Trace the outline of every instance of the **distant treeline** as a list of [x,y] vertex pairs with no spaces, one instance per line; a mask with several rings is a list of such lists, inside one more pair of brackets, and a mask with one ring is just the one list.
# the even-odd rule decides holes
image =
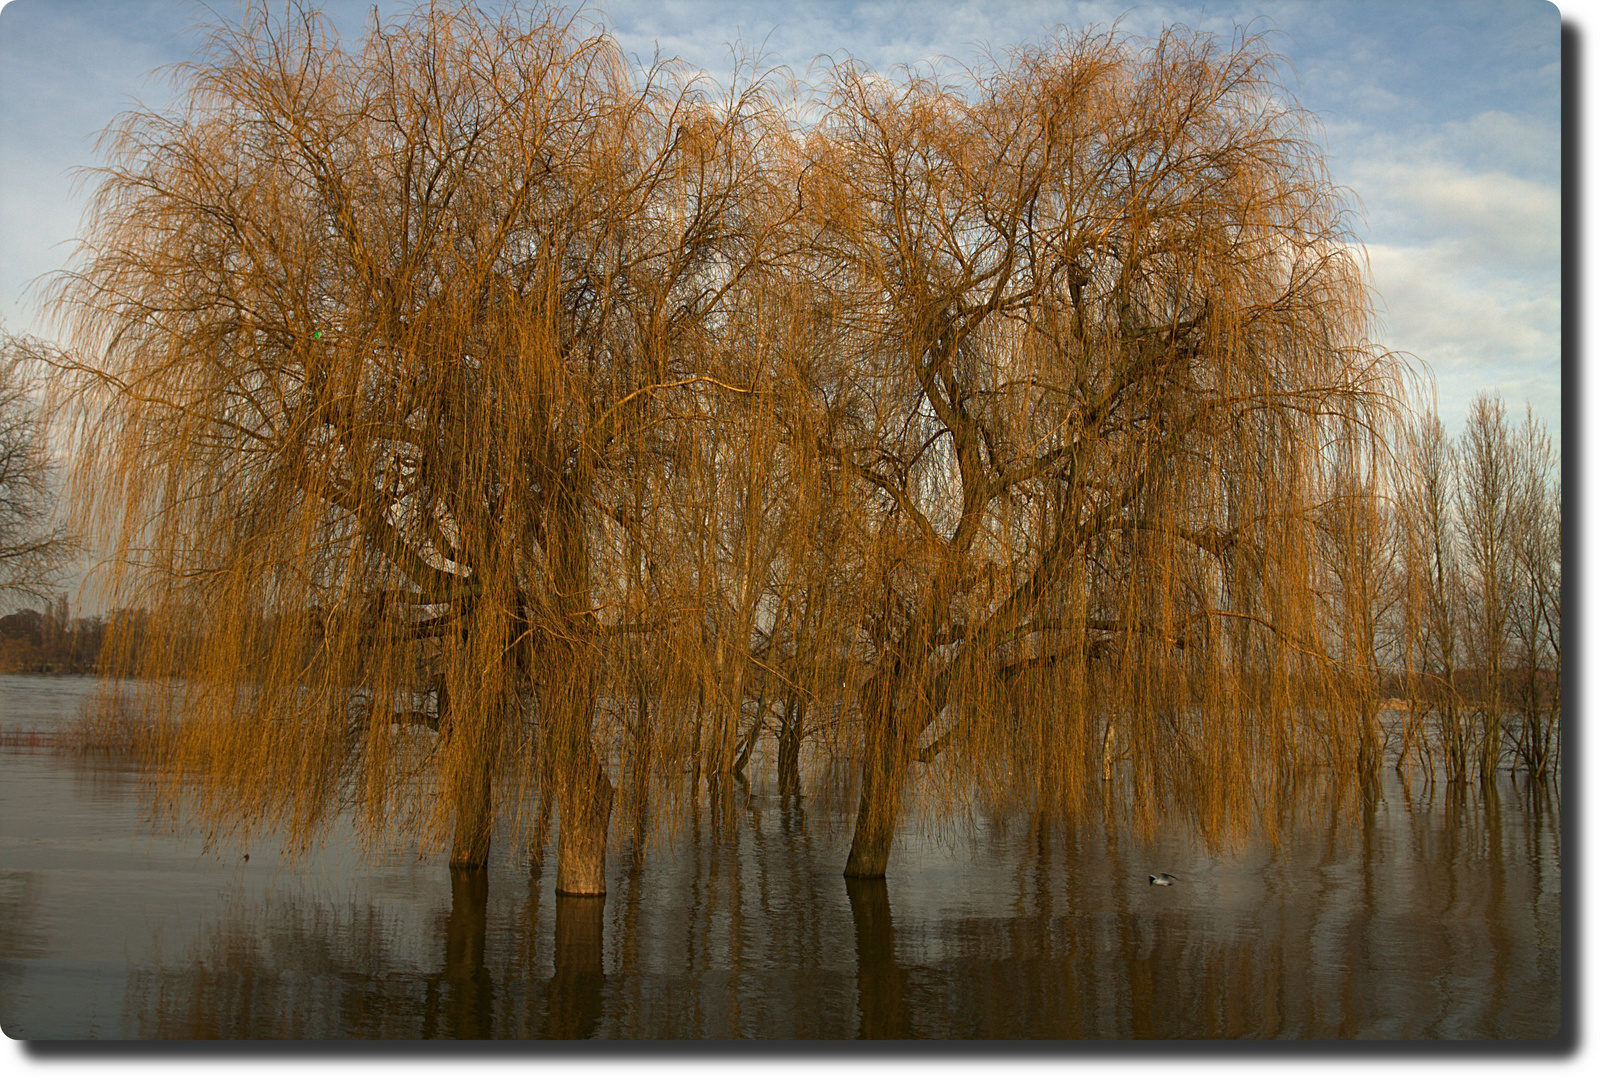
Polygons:
[[106,645],[112,627],[120,624],[125,632],[118,638],[126,649],[139,639],[146,614],[133,610],[117,610],[108,615],[71,616],[68,598],[63,595],[46,605],[44,611],[25,607],[0,618],[0,674],[33,673],[77,674],[101,672],[109,661]]

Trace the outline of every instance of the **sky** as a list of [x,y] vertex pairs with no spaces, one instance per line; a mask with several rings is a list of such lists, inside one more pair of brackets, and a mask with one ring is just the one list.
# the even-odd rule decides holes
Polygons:
[[[1498,391],[1518,417],[1528,403],[1556,437],[1561,432],[1560,299],[1560,13],[1544,0],[1288,0],[1252,3],[1146,3],[1052,0],[771,3],[748,0],[614,0],[590,11],[604,20],[626,50],[647,62],[654,56],[677,57],[726,80],[734,50],[760,51],[765,65],[785,65],[801,78],[818,75],[817,57],[853,57],[884,73],[901,65],[970,61],[1043,36],[1055,27],[1112,26],[1147,38],[1176,23],[1229,36],[1240,26],[1265,33],[1285,59],[1285,84],[1322,123],[1331,175],[1352,194],[1354,230],[1371,268],[1381,345],[1409,354],[1433,382],[1447,430],[1458,431],[1475,394]],[[157,108],[172,100],[173,86],[159,69],[188,57],[199,40],[188,28],[208,10],[185,0],[13,0],[0,11],[0,317],[12,331],[47,333],[37,284],[68,261],[87,196],[74,171],[99,162],[94,136],[136,101]],[[352,42],[370,16],[370,0],[321,3]],[[239,11],[236,0],[212,0],[209,10],[225,18]],[[379,3],[384,14],[407,10],[411,3]]]

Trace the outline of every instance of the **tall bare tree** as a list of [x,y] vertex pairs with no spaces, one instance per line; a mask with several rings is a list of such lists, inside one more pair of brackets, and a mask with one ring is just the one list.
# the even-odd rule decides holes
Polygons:
[[1479,715],[1477,769],[1482,782],[1492,777],[1501,757],[1504,702],[1504,672],[1509,646],[1509,612],[1514,564],[1513,544],[1514,484],[1511,444],[1502,399],[1481,394],[1472,403],[1463,434],[1459,455],[1458,513],[1462,527],[1467,628],[1467,651],[1477,679],[1476,707]]
[[1454,451],[1436,414],[1431,409],[1421,412],[1407,428],[1402,457],[1404,465],[1399,484],[1403,562],[1406,568],[1411,662],[1407,665],[1416,679],[1417,712],[1436,718],[1437,730],[1432,733],[1412,732],[1422,750],[1441,742],[1450,773],[1460,779],[1468,767],[1467,733],[1463,725],[1461,696],[1457,680],[1461,643],[1461,598],[1463,594],[1458,537],[1453,515],[1456,497]]
[[1510,638],[1519,679],[1517,696],[1520,721],[1515,750],[1529,773],[1537,777],[1546,774],[1555,762],[1558,748],[1556,721],[1560,711],[1561,650],[1561,486],[1557,460],[1548,433],[1530,409],[1512,439],[1512,493],[1510,503],[1513,590],[1509,605]]
[[0,330],[0,600],[20,597],[43,599],[51,596],[61,570],[74,553],[71,535],[55,518],[55,495],[41,390],[37,380],[39,361],[50,352],[43,344]]

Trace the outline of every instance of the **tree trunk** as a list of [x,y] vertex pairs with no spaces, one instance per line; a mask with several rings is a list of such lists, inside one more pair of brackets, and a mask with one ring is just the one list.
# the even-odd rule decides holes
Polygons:
[[553,803],[553,797],[548,777],[542,779],[537,805],[534,828],[529,838],[528,852],[531,866],[537,870],[543,866],[546,854]]
[[1383,745],[1377,713],[1378,705],[1372,694],[1363,692],[1359,701],[1360,725],[1358,755],[1358,773],[1364,783],[1370,783],[1375,780],[1383,759]]
[[885,874],[913,754],[916,731],[908,737],[897,699],[900,680],[890,677],[871,681],[865,690],[868,738],[864,756],[860,802],[851,849],[844,874],[854,878],[882,878]]
[[780,794],[797,794],[800,788],[799,762],[801,743],[804,734],[805,714],[805,702],[799,699],[799,694],[794,692],[786,704],[784,716],[778,739],[778,756],[777,765]]
[[[491,756],[484,747],[476,747],[451,790],[454,803],[455,828],[449,866],[460,869],[481,868],[487,865],[493,828]],[[460,740],[473,739],[484,725],[473,726],[459,723],[451,713],[445,689],[441,686],[439,693],[440,711],[440,730],[447,737]]]
[[606,848],[613,793],[612,785],[599,763],[590,758],[587,763],[576,762],[562,792],[558,833],[557,894],[570,896],[603,896],[606,892]]
[[636,673],[635,684],[636,697],[635,710],[634,746],[630,770],[632,793],[632,807],[631,844],[636,857],[642,855],[650,835],[650,779],[651,743],[649,738],[650,718],[650,706],[648,692],[643,675]]
[[563,895],[597,896],[606,894],[606,847],[613,796],[612,784],[595,752],[591,729],[597,702],[596,680],[587,663],[589,651],[582,646],[556,651],[552,657],[552,675],[541,716],[548,722],[545,750],[547,775],[554,779],[558,816],[556,892]]
[[545,658],[548,674],[540,717],[548,724],[543,743],[546,774],[554,777],[559,814],[556,893],[571,896],[603,896],[606,891],[606,848],[614,790],[596,753],[592,733],[599,695],[599,663],[604,651],[598,639],[590,594],[589,561],[581,494],[587,490],[587,465],[567,476],[548,520],[550,572],[558,590],[554,599],[558,621],[552,647]]
[[455,831],[449,866],[460,869],[481,868],[487,865],[494,822],[492,810],[492,784],[488,759],[482,757],[471,768],[471,775],[467,782],[455,791]]

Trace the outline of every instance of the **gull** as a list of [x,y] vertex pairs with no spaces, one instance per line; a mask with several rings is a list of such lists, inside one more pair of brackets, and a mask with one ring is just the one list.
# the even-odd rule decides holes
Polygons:
[[1160,873],[1155,875],[1149,876],[1149,883],[1154,886],[1170,886],[1176,883],[1177,879],[1173,875],[1166,873]]

